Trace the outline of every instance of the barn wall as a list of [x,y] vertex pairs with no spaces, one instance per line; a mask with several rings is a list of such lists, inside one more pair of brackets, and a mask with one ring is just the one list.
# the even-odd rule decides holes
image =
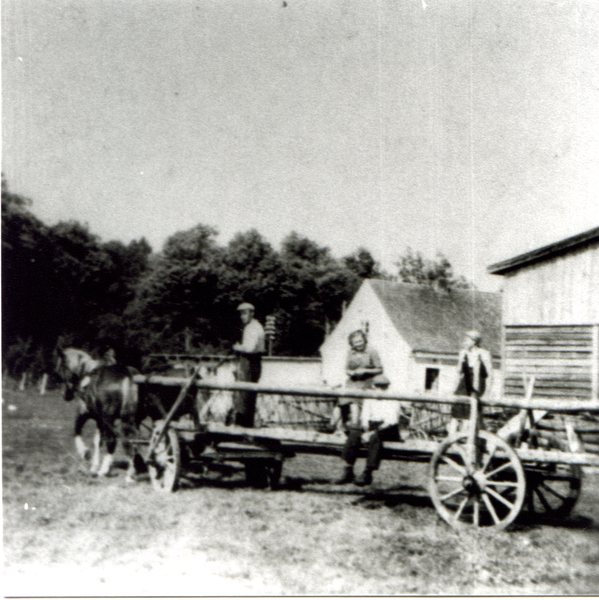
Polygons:
[[525,324],[558,324],[591,323],[599,323],[599,243],[543,262],[524,267],[505,276],[503,318],[507,325]]
[[505,361],[504,392],[505,396],[524,396],[523,375],[527,376],[536,375],[533,398],[574,398],[599,401],[598,393],[599,367],[599,325],[565,325],[523,326],[509,325],[505,326]]

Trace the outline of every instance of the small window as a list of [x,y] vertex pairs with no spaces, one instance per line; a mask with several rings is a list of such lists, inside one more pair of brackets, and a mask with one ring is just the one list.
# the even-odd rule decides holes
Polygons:
[[430,391],[438,391],[439,373],[439,368],[427,368],[425,376],[425,390]]

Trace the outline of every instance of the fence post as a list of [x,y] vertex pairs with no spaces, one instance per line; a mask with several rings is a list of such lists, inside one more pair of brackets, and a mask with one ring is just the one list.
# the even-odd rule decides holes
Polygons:
[[18,388],[19,391],[24,391],[26,386],[27,380],[27,373],[25,370],[22,374],[20,382]]
[[43,373],[43,374],[40,381],[39,388],[39,392],[41,396],[45,395],[46,391],[47,383],[48,379],[48,375],[47,373]]

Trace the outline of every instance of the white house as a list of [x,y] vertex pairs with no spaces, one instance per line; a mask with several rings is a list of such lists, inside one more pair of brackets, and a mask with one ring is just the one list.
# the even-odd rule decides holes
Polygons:
[[328,336],[321,347],[323,377],[329,386],[343,385],[346,381],[345,362],[349,346],[347,337],[352,330],[362,329],[368,332],[369,345],[379,352],[385,372],[391,383],[388,391],[421,392],[428,391],[449,394],[453,392],[455,367],[465,332],[474,329],[479,330],[483,337],[483,346],[491,352],[494,360],[494,396],[501,387],[500,362],[501,346],[501,295],[497,293],[463,290],[442,291],[426,286],[372,279],[365,280],[332,333]]

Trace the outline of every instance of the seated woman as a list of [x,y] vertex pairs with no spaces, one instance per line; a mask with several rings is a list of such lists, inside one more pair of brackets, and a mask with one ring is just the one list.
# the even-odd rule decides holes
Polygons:
[[[383,446],[383,441],[402,441],[401,428],[409,426],[409,418],[404,412],[402,401],[396,400],[384,400],[366,399],[363,404],[361,415],[361,422],[362,428],[365,432],[357,442],[356,457],[360,442],[367,443],[367,457],[365,469],[361,475],[356,479],[355,483],[360,486],[370,485],[372,481],[372,472],[378,470],[381,462]],[[381,379],[374,386],[384,391],[388,387],[389,381],[381,375]]]

